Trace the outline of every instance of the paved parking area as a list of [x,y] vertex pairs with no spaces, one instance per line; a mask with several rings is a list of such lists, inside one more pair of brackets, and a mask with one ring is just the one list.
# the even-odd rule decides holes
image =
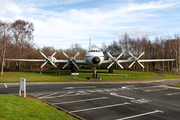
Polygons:
[[[31,92],[31,94],[54,105],[64,109],[87,120],[151,120],[179,120],[180,116],[180,90],[164,87],[156,86],[152,84],[123,84],[117,83],[119,84],[77,84],[55,85],[53,90],[48,90],[39,92]],[[50,89],[50,85],[49,88]]]

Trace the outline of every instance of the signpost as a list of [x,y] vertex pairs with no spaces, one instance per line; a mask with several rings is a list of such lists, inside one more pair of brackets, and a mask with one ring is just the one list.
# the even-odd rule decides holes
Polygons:
[[26,97],[26,80],[24,78],[20,78],[20,83],[19,96],[21,96],[21,91],[24,91],[24,97]]
[[79,75],[79,73],[71,73],[71,75],[74,75],[74,79],[77,79],[77,75]]

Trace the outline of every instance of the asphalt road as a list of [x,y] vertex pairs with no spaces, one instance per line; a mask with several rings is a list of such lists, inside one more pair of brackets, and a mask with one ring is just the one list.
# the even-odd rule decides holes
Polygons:
[[[27,93],[31,94],[37,97],[50,103],[66,110],[87,120],[179,120],[180,116],[180,90],[176,89],[168,88],[164,86],[159,85],[169,84],[171,82],[180,83],[180,81],[161,81],[163,82],[143,83],[74,83],[64,84],[60,83],[38,84],[27,84]],[[19,84],[7,84],[7,89],[4,84],[0,84],[0,94],[17,94],[19,90]]]

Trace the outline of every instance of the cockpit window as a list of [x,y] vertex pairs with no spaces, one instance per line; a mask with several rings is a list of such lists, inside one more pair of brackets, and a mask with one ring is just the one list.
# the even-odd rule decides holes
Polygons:
[[87,52],[102,52],[99,50],[90,50]]

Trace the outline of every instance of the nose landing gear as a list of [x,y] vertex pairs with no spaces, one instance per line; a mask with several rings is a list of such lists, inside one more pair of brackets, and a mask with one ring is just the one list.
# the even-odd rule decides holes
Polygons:
[[89,77],[89,80],[102,80],[102,78],[101,77],[97,77],[97,73],[96,66],[95,66],[91,69],[93,69],[93,77]]

